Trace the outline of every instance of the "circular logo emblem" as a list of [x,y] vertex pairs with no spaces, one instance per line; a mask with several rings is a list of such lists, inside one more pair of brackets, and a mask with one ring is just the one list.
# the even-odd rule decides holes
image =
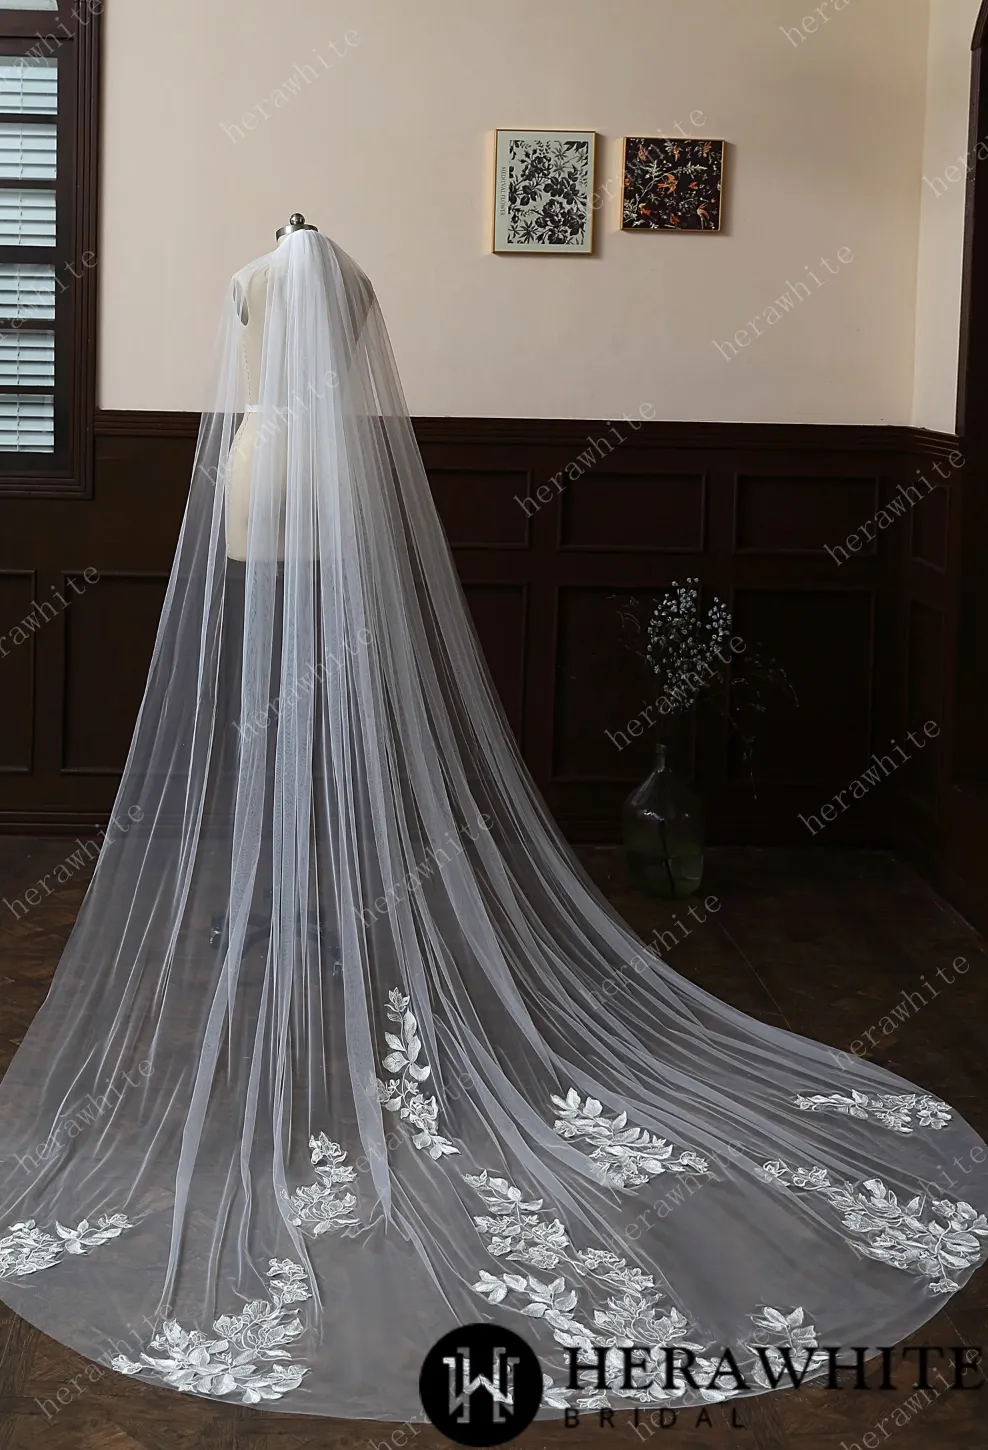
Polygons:
[[473,1324],[445,1335],[426,1356],[420,1375],[420,1392],[423,1408],[431,1423],[451,1440],[462,1445],[483,1447],[500,1445],[518,1436],[531,1424],[542,1402],[543,1374],[536,1354],[517,1334],[493,1324]]

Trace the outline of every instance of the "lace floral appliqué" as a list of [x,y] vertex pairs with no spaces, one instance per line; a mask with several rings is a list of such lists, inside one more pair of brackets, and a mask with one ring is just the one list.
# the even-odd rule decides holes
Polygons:
[[881,1094],[869,1095],[854,1091],[848,1095],[841,1094],[797,1096],[795,1100],[797,1108],[804,1111],[831,1111],[860,1119],[875,1120],[898,1134],[909,1134],[915,1129],[911,1118],[915,1114],[918,1126],[933,1129],[942,1129],[951,1121],[952,1113],[948,1105],[932,1096],[921,1094]]
[[318,1180],[317,1184],[301,1187],[287,1200],[293,1215],[291,1222],[313,1237],[359,1225],[360,1220],[351,1214],[357,1203],[357,1196],[347,1188],[356,1180],[356,1170],[345,1163],[347,1155],[340,1145],[330,1140],[324,1132],[309,1140],[311,1160]]
[[110,1361],[113,1368],[122,1374],[137,1375],[146,1371],[170,1386],[184,1392],[216,1397],[239,1393],[245,1406],[279,1398],[298,1387],[309,1368],[291,1362],[286,1346],[301,1337],[304,1327],[290,1305],[310,1299],[304,1268],[291,1261],[271,1260],[268,1277],[271,1299],[249,1302],[239,1316],[221,1316],[214,1321],[215,1338],[198,1331],[186,1331],[174,1320],[165,1321],[161,1331],[150,1342],[148,1349],[137,1362],[121,1355]]
[[559,1110],[559,1116],[554,1124],[554,1131],[564,1138],[586,1141],[595,1145],[589,1159],[600,1167],[601,1180],[617,1188],[641,1185],[665,1172],[705,1174],[710,1165],[692,1150],[675,1156],[673,1147],[664,1139],[651,1135],[645,1129],[627,1126],[627,1113],[622,1113],[612,1119],[604,1117],[601,1103],[589,1096],[584,1103],[576,1089],[570,1089],[565,1098],[552,1095],[551,1101]]
[[119,1235],[134,1226],[125,1215],[101,1216],[94,1226],[84,1219],[74,1230],[56,1222],[54,1235],[39,1229],[33,1219],[11,1225],[6,1236],[0,1239],[0,1278],[20,1277],[49,1268],[58,1263],[64,1254],[81,1255]]
[[[788,1312],[770,1307],[748,1317],[771,1338],[767,1348],[764,1334],[758,1349],[746,1342],[737,1362],[742,1381],[720,1367],[720,1350],[689,1338],[691,1324],[678,1308],[665,1304],[653,1278],[614,1253],[600,1248],[574,1250],[562,1222],[543,1209],[543,1199],[526,1200],[519,1188],[486,1172],[463,1177],[479,1194],[490,1213],[473,1218],[493,1257],[553,1272],[545,1278],[511,1269],[496,1275],[484,1270],[472,1288],[492,1305],[503,1303],[525,1317],[545,1322],[557,1344],[591,1359],[598,1349],[608,1350],[605,1366],[606,1389],[572,1389],[545,1375],[543,1403],[558,1408],[603,1409],[620,1400],[649,1404],[674,1402],[689,1394],[706,1403],[727,1400],[744,1388],[744,1376],[770,1389],[785,1371],[784,1351],[813,1350],[818,1340],[801,1307]],[[695,1391],[669,1378],[664,1350],[670,1346],[696,1352],[690,1371],[698,1383]],[[634,1387],[625,1389],[625,1346],[650,1346]]]
[[393,1050],[384,1058],[383,1067],[388,1073],[400,1073],[400,1078],[377,1082],[378,1097],[385,1107],[394,1112],[414,1130],[412,1141],[416,1148],[427,1151],[433,1159],[460,1152],[452,1142],[437,1131],[439,1108],[436,1097],[426,1097],[418,1086],[431,1076],[431,1067],[420,1058],[422,1044],[416,1018],[409,1008],[410,998],[395,988],[389,995],[388,1019],[399,1025],[400,1035],[390,1031],[385,1034],[387,1044]]
[[787,1187],[812,1191],[826,1199],[842,1216],[843,1226],[864,1241],[852,1243],[856,1252],[924,1278],[930,1294],[952,1293],[960,1287],[953,1274],[978,1264],[983,1251],[978,1239],[988,1237],[988,1220],[967,1202],[917,1196],[902,1204],[880,1179],[868,1179],[859,1190],[849,1183],[831,1183],[828,1171],[821,1166],[794,1169],[779,1159],[763,1165],[762,1176]]

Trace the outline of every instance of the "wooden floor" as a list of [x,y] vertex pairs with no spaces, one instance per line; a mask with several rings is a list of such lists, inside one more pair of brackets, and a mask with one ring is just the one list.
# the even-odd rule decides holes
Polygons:
[[[678,905],[655,904],[628,892],[616,853],[585,852],[587,865],[623,915],[645,936],[657,926],[682,939],[663,952],[675,969],[745,1011],[846,1050],[872,1033],[871,1057],[947,1100],[988,1137],[986,1022],[988,1018],[988,957],[980,940],[906,867],[887,856],[861,853],[731,851],[713,855],[703,893],[718,905],[702,923]],[[0,1308],[0,1450],[185,1450],[201,1446],[213,1450],[344,1450],[429,1450],[449,1443],[429,1426],[405,1427],[307,1419],[205,1401],[143,1386],[106,1370],[94,1384],[86,1376],[88,1364]],[[515,1443],[527,1450],[548,1444],[577,1450],[608,1443],[763,1450],[871,1450],[892,1441],[896,1450],[984,1450],[988,1445],[988,1389],[923,1396],[913,1390],[914,1368],[898,1365],[895,1391],[782,1392],[735,1404],[740,1428],[731,1428],[731,1406],[713,1406],[699,1426],[696,1411],[682,1412],[674,1429],[651,1428],[645,1417],[637,1432],[621,1417],[611,1430],[586,1421],[570,1431],[557,1422],[534,1427]],[[5,1067],[42,1000],[82,897],[85,881],[75,880],[16,919],[8,905],[75,848],[62,840],[27,841],[0,838],[0,1067]],[[911,1340],[911,1344],[988,1346],[988,1268]],[[929,1001],[884,1036],[879,1023],[908,990]],[[971,965],[967,973],[953,973],[951,963],[961,956]]]

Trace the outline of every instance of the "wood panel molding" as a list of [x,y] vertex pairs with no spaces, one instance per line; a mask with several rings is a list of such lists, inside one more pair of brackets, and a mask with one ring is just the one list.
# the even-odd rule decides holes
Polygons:
[[[882,453],[910,452],[945,456],[958,447],[956,435],[903,426],[892,426],[643,421],[627,441],[637,447],[695,450],[713,448],[748,452],[773,451],[828,451]],[[568,447],[583,449],[587,434],[597,433],[608,420],[466,418],[429,416],[412,419],[419,444],[460,445],[473,448],[498,444],[523,448]],[[201,415],[197,413],[132,410],[98,410],[95,419],[95,436],[197,438]]]
[[[958,833],[982,817],[969,801],[961,811],[952,772],[957,567],[963,534],[960,504],[974,466],[957,467],[958,437],[904,427],[644,422],[609,453],[587,449],[607,425],[600,420],[423,418],[413,423],[482,646],[528,768],[568,837],[585,843],[616,840],[622,799],[649,767],[649,741],[636,736],[627,750],[613,744],[641,709],[646,684],[620,643],[620,601],[649,595],[689,573],[733,606],[738,624],[786,667],[803,699],[802,713],[770,719],[757,795],[752,793],[726,731],[708,724],[695,733],[693,760],[714,843],[905,846],[929,874],[968,883],[957,897],[974,895]],[[0,499],[0,570],[37,569],[42,592],[85,557],[114,592],[88,599],[78,618],[36,635],[32,770],[0,776],[0,831],[58,832],[107,819],[117,780],[110,766],[129,736],[148,664],[151,614],[146,606],[120,609],[117,597],[167,573],[186,501],[198,414],[102,411],[96,420],[94,496],[85,502]],[[804,825],[895,739],[901,740],[935,704],[943,735],[918,776],[890,780],[816,836]],[[873,518],[894,497],[910,499],[863,548],[841,561],[828,547]],[[108,712],[105,757],[83,687],[90,679]],[[938,466],[936,488],[902,493]],[[111,654],[120,689],[106,686]],[[99,639],[113,643],[98,659]],[[942,628],[916,627],[934,617]]]

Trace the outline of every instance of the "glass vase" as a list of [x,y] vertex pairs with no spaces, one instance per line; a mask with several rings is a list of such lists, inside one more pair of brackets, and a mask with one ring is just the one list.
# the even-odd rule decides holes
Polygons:
[[703,871],[704,824],[701,804],[689,784],[669,765],[667,744],[661,743],[657,746],[653,770],[644,782],[631,792],[624,805],[622,816],[622,840],[629,873],[633,887],[649,895],[668,898],[682,898],[692,894],[700,887]]

